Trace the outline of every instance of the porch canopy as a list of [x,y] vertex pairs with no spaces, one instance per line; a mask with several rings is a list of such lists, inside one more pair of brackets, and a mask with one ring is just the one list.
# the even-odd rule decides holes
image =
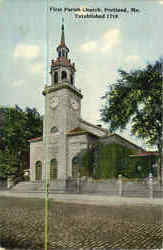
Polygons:
[[146,151],[148,152],[143,152],[132,155],[129,155],[129,157],[144,157],[157,156],[159,155],[159,153],[155,151]]
[[[159,156],[159,152],[153,151],[147,151],[145,152],[141,152],[133,155],[129,155],[129,157],[135,157],[140,158],[144,157],[145,158],[146,156],[150,169],[151,174],[153,172],[152,168],[153,167],[151,166],[156,167],[158,166],[156,165],[152,165],[152,160],[153,156]],[[159,171],[157,167],[157,173],[156,175],[158,176],[158,171]],[[155,162],[153,163],[156,163],[156,159]]]

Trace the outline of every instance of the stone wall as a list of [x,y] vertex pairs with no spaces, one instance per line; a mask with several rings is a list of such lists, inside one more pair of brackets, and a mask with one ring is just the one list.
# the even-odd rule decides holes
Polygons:
[[117,179],[119,180],[106,180],[100,181],[84,179],[86,180],[79,179],[81,180],[75,182],[79,183],[79,187],[77,187],[77,190],[79,190],[79,193],[96,193],[109,195],[114,196],[135,197],[159,198],[163,197],[163,185],[161,188],[160,185],[156,182],[151,179],[153,178],[149,178],[148,181],[140,181],[136,182],[126,181],[121,178]]
[[41,161],[42,165],[43,176],[45,176],[44,168],[45,158],[44,160],[45,151],[44,153],[45,148],[42,141],[36,141],[38,142],[34,142],[30,143],[30,180],[33,181],[35,180],[35,165],[37,161]]
[[118,195],[119,187],[118,183],[115,181],[106,181],[108,182],[102,181],[104,182],[96,181],[81,181],[80,184],[80,192],[83,193],[98,193],[110,195]]
[[73,157],[77,156],[80,152],[83,149],[87,148],[88,140],[87,135],[83,134],[85,135],[69,136],[68,139],[68,161],[67,172],[67,176],[72,176],[72,161]]

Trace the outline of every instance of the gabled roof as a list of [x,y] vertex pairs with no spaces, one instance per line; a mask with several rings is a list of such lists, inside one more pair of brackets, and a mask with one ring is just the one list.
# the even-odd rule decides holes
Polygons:
[[38,138],[33,138],[28,140],[28,142],[31,142],[42,141],[42,137],[36,137]]
[[110,134],[106,136],[101,137],[100,139],[103,140],[104,138],[104,140],[113,136],[115,136],[119,138],[119,139],[132,145],[139,150],[143,151],[141,152],[146,152],[146,150],[145,150],[141,147],[135,144],[121,136],[115,133],[111,134]]
[[108,134],[108,130],[106,129],[95,125],[80,118],[79,117],[79,121],[93,128],[95,128],[106,133],[107,134]]
[[77,127],[71,130],[66,132],[66,134],[71,136],[72,135],[79,135],[86,134],[90,134],[97,137],[97,136],[90,132],[86,130],[79,127]]

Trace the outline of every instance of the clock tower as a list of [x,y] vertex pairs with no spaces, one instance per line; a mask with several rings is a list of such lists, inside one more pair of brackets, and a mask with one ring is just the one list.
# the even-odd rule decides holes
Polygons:
[[[30,145],[30,179],[32,182],[29,190],[44,190],[44,181],[47,176],[48,178],[50,191],[63,192],[76,187],[74,186],[76,178],[83,174],[79,165],[79,155],[81,151],[86,149],[98,142],[106,144],[118,143],[124,145],[130,148],[130,143],[117,135],[109,134],[107,129],[94,125],[86,121],[81,118],[81,103],[82,95],[80,90],[75,87],[75,64],[71,62],[68,55],[70,51],[65,42],[64,26],[62,23],[61,34],[61,41],[57,48],[57,55],[56,59],[52,59],[51,62],[50,72],[51,80],[49,84],[44,86],[43,94],[45,97],[45,112],[43,130],[43,136],[36,138],[29,139]],[[137,149],[132,142],[131,147],[136,151]]]
[[48,146],[48,152],[49,160],[53,156],[57,163],[57,179],[66,179],[67,175],[67,167],[68,145],[67,139],[66,132],[72,129],[80,126],[79,121],[81,109],[81,103],[82,95],[80,90],[75,87],[75,73],[76,71],[74,62],[72,63],[68,56],[69,50],[65,43],[64,25],[62,24],[61,36],[61,40],[59,45],[57,48],[57,58],[51,61],[51,68],[50,72],[51,78],[51,85],[46,85],[43,91],[43,95],[45,96],[45,116],[44,123],[43,140],[44,146],[47,138]]

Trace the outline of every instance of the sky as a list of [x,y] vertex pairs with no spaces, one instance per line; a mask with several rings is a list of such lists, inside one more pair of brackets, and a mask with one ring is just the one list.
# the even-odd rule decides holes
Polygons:
[[[1,60],[0,75],[1,82],[0,99],[0,106],[5,105],[12,106],[16,104],[23,108],[28,107],[36,107],[38,111],[42,114],[44,113],[44,98],[42,93],[47,77],[46,71],[47,61],[49,66],[51,60],[57,57],[56,47],[60,44],[62,18],[64,18],[65,34],[66,44],[70,50],[69,57],[76,66],[75,84],[77,88],[81,89],[83,95],[81,117],[94,124],[101,124],[105,127],[108,127],[100,121],[100,113],[99,111],[102,106],[102,102],[101,98],[105,93],[107,89],[107,84],[113,84],[118,78],[118,69],[122,69],[128,71],[144,67],[148,63],[152,63],[163,55],[163,34],[162,30],[163,16],[163,0],[109,0],[48,0],[48,31],[46,28],[46,0],[0,0],[0,29],[1,33],[0,46],[0,56]],[[130,125],[124,132],[116,132],[124,137],[141,146],[145,147],[144,142],[135,137],[130,135]],[[92,14],[105,14],[105,18],[80,18],[75,16],[75,14],[81,15]],[[105,9],[122,9],[127,8],[127,12],[105,12]],[[80,11],[65,11],[65,8],[80,8]],[[86,12],[86,7],[90,10],[100,8],[100,12]],[[50,11],[50,7],[61,8],[63,11]],[[107,14],[119,15],[117,18],[107,18]],[[131,11],[131,7],[139,10],[137,12]],[[48,75],[48,84],[50,84],[50,78]],[[48,55],[46,48],[48,43]]]

